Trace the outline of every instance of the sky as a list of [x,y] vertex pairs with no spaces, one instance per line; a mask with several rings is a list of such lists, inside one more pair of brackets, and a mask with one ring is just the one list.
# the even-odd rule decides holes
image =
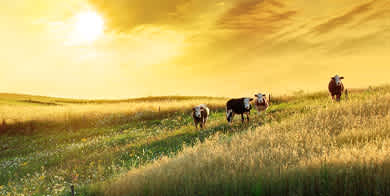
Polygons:
[[282,94],[301,90],[308,91],[326,90],[330,78],[336,74],[345,76],[344,83],[347,88],[355,88],[372,86],[390,83],[389,73],[390,69],[390,0],[319,0],[315,1],[299,0],[171,0],[167,1],[141,0],[7,0],[0,8],[0,92],[21,93],[62,97],[85,98],[104,98],[111,99],[148,96],[173,95],[197,95],[238,97],[249,96],[259,92]]

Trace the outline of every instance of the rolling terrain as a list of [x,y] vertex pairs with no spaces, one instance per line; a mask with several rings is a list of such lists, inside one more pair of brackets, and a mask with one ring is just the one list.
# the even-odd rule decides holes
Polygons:
[[268,111],[270,116],[277,110],[288,111],[292,109],[292,114],[284,116],[281,121],[271,122],[259,127],[238,133],[232,136],[226,135],[218,135],[201,144],[186,148],[175,157],[166,157],[146,166],[129,171],[126,175],[113,182],[94,190],[93,195],[160,195],[386,195],[390,193],[390,120],[390,100],[389,87],[380,87],[359,91],[354,91],[348,99],[340,103],[332,103],[322,94],[298,96],[286,103],[276,104]]
[[[350,189],[350,195],[362,194],[387,193],[390,181],[389,164],[389,132],[390,86],[372,88],[350,91],[348,99],[343,98],[341,103],[333,103],[326,92],[312,93],[308,94],[296,93],[292,95],[272,98],[270,107],[265,115],[253,115],[250,124],[241,125],[238,116],[232,126],[226,123],[224,107],[227,98],[194,97],[156,98],[114,101],[61,100],[50,98],[28,96],[19,98],[0,96],[2,109],[9,107],[9,112],[2,112],[1,117],[5,119],[14,116],[14,121],[6,120],[7,128],[13,122],[19,125],[3,132],[0,138],[0,194],[29,195],[70,195],[70,185],[76,186],[76,193],[80,195],[279,195],[305,195],[320,194],[341,195]],[[200,130],[194,128],[190,114],[192,106],[205,102],[212,110],[207,128]],[[87,122],[96,122],[82,126],[68,125],[76,119],[83,119]],[[38,122],[42,124],[34,124],[34,129],[30,130],[22,122]],[[54,122],[50,127],[46,125]]]

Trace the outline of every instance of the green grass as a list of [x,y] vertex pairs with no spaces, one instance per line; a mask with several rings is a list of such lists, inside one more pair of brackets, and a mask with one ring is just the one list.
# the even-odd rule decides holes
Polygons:
[[[275,97],[266,115],[259,116],[252,113],[252,119],[249,124],[241,125],[240,118],[236,116],[235,123],[231,126],[226,123],[224,107],[215,106],[212,111],[207,128],[202,130],[195,129],[190,115],[189,103],[197,102],[200,98],[194,98],[193,102],[190,97],[168,99],[178,106],[181,102],[185,103],[184,109],[178,110],[168,109],[164,115],[135,118],[129,121],[112,125],[94,126],[88,128],[72,129],[66,131],[55,128],[51,131],[37,131],[31,134],[3,134],[0,138],[0,194],[13,193],[19,193],[27,195],[40,195],[49,194],[54,195],[69,194],[71,184],[75,185],[77,192],[82,195],[99,195],[107,191],[102,189],[119,180],[125,178],[128,171],[136,171],[167,157],[173,160],[189,147],[197,148],[201,144],[209,141],[217,135],[219,144],[224,145],[236,140],[238,136],[255,131],[260,127],[273,127],[297,115],[309,115],[314,111],[318,111],[328,107],[331,102],[326,93],[316,93],[312,94],[298,94],[291,96]],[[8,98],[7,103],[17,102],[17,104],[40,105],[36,107],[59,107],[45,103],[67,104],[76,105],[77,100],[64,100],[60,102],[49,98],[30,99],[21,95],[16,101],[15,97]],[[378,87],[368,91],[355,90],[351,97],[352,100],[365,99],[385,94],[390,91],[390,87]],[[255,181],[256,186],[248,186],[247,189],[260,194],[268,192],[264,188],[272,186],[264,177],[263,180]],[[170,104],[163,98],[155,98],[153,104],[162,102]],[[19,100],[37,100],[33,102],[23,102]],[[145,108],[145,100],[141,100],[142,108]],[[222,106],[226,99],[219,99]],[[98,102],[93,104],[115,104]],[[229,187],[229,181],[224,182]],[[215,186],[216,191],[219,186]]]
[[[204,139],[207,135],[212,134],[212,131],[204,132],[199,132],[193,129],[190,125],[191,122],[187,114],[180,114],[169,120],[155,121],[148,121],[136,123],[132,123],[117,127],[102,129],[84,129],[76,132],[46,135],[48,134],[39,134],[32,136],[5,136],[1,137],[2,151],[0,151],[1,162],[0,184],[9,184],[21,192],[27,186],[33,193],[38,188],[37,192],[52,192],[46,188],[52,186],[50,183],[60,183],[66,185],[58,180],[70,180],[78,175],[78,180],[81,184],[98,182],[107,179],[116,174],[131,168],[166,155],[179,151],[184,143],[190,144],[195,142],[195,138]],[[40,187],[30,187],[26,184],[23,185],[26,181],[35,180],[32,174],[36,174],[39,176],[46,175],[42,183],[49,183],[47,186]],[[217,115],[211,119],[214,119],[222,117]],[[101,167],[101,170],[95,170],[95,167]],[[182,120],[180,125],[178,121],[180,117]]]
[[225,113],[223,109],[213,108],[209,119],[208,128],[201,130],[194,129],[192,118],[189,111],[175,112],[169,112],[162,118],[156,118],[149,120],[135,120],[121,125],[102,128],[90,128],[71,131],[63,131],[37,132],[29,135],[11,134],[0,136],[0,182],[3,192],[15,192],[29,194],[41,194],[55,192],[59,193],[68,189],[70,184],[74,184],[78,188],[112,179],[133,168],[144,165],[165,156],[174,156],[183,149],[183,145],[194,145],[217,133],[232,135],[241,131],[255,128],[261,122],[270,121],[270,117],[259,119],[251,125],[241,125],[239,117],[235,117],[236,123],[232,127],[227,124],[225,118]]
[[[320,93],[308,95],[297,95],[286,103],[275,104],[269,111],[268,117],[274,119],[265,125],[228,137],[222,136],[211,138],[200,144],[186,148],[175,157],[164,158],[141,168],[131,170],[125,175],[112,182],[106,183],[98,187],[83,189],[86,195],[225,195],[385,195],[390,193],[390,87],[379,87],[365,91],[353,91],[348,100],[344,100],[340,103],[332,103],[324,93]],[[279,116],[271,116],[279,111]]]

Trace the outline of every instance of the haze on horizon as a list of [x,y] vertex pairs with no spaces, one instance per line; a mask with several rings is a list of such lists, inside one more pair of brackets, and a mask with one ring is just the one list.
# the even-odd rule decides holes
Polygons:
[[119,98],[166,95],[250,96],[256,92],[270,92],[277,94],[300,90],[325,90],[330,77],[336,73],[345,76],[344,83],[346,87],[364,87],[389,83],[390,41],[390,0],[320,0],[316,1],[296,0],[283,1],[279,0],[175,0],[159,3],[153,0],[131,0],[115,1],[93,0],[8,0],[0,8],[0,92],[24,93],[53,96],[83,98]]

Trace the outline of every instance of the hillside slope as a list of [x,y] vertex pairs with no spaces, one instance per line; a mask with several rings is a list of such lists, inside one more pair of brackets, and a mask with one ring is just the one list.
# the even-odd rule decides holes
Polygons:
[[[100,114],[109,111],[108,116],[86,116],[88,121],[95,123],[80,129],[50,127],[50,131],[45,131],[38,127],[36,131],[28,134],[5,134],[0,136],[0,194],[50,195],[69,195],[70,185],[74,185],[78,195],[248,195],[279,195],[308,190],[308,194],[327,193],[335,187],[342,193],[342,187],[356,186],[380,193],[387,192],[383,187],[388,187],[387,175],[388,171],[387,163],[388,117],[390,86],[350,91],[349,100],[343,99],[341,103],[333,103],[326,92],[313,93],[309,94],[297,93],[291,96],[273,97],[271,105],[265,116],[252,113],[251,123],[242,125],[237,117],[231,126],[226,123],[224,108],[225,99],[197,99],[125,103],[131,105],[133,110],[127,111],[121,108],[122,104],[69,104],[76,109],[82,107]],[[207,129],[195,129],[190,114],[191,106],[199,102],[206,102],[213,107]],[[44,110],[61,114],[60,106],[42,105],[25,107],[9,106],[10,110],[15,108],[22,112],[31,107],[37,111]],[[49,112],[37,114],[52,120],[70,120],[56,117]],[[345,176],[335,176],[332,172],[337,168]],[[158,105],[163,105],[160,113],[144,111],[158,109]],[[378,174],[375,179],[360,184],[374,174]],[[360,160],[368,162],[372,165],[362,164]],[[70,111],[76,115],[78,110]],[[24,116],[15,116],[22,120]]]
[[273,123],[232,137],[220,135],[193,147],[187,147],[177,157],[165,158],[147,166],[132,170],[128,174],[99,191],[95,190],[93,194],[120,195],[324,195],[384,195],[390,193],[390,87],[380,87],[351,95],[348,101],[344,100],[340,103],[333,103],[321,96],[306,96],[305,100],[312,100],[307,104],[295,111],[293,116],[282,120],[281,123]]
[[125,124],[131,121],[144,120],[152,120],[163,119],[177,112],[189,112],[193,106],[201,103],[209,105],[209,107],[215,110],[222,109],[227,98],[209,97],[193,97],[177,96],[151,97],[117,100],[88,100],[68,99],[16,94],[0,94],[0,134],[7,134],[32,135],[44,132],[75,131],[85,128],[101,128]]

